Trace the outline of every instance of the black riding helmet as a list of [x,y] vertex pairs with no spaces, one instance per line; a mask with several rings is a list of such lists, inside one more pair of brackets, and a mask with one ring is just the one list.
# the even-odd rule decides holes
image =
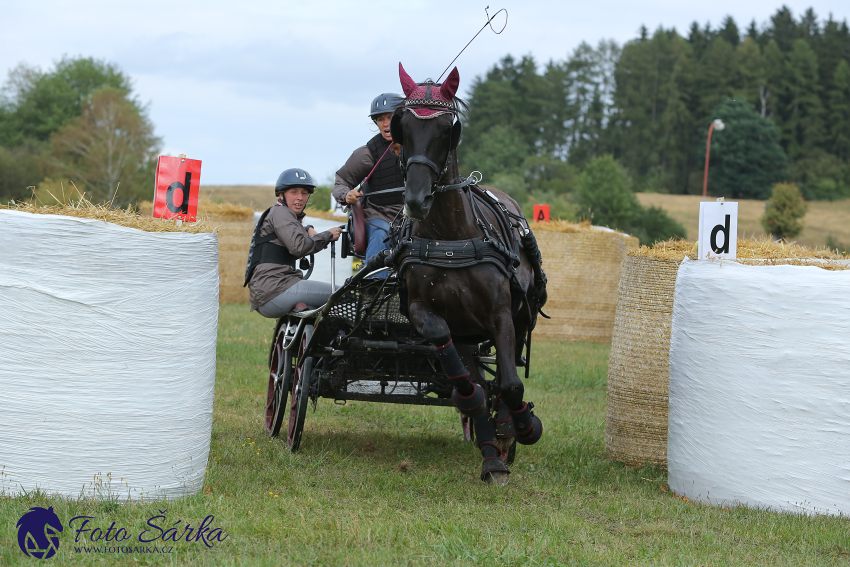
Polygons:
[[374,119],[375,116],[387,113],[391,113],[398,107],[402,105],[405,100],[403,96],[395,93],[383,93],[374,98],[370,106],[370,110],[369,117]]
[[282,172],[278,178],[275,187],[275,195],[292,187],[301,187],[307,189],[310,195],[314,193],[316,185],[311,176],[306,170],[295,168],[291,168]]

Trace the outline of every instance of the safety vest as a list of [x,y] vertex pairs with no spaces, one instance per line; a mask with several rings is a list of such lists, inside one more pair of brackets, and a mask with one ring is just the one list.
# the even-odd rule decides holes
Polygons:
[[[261,237],[260,232],[262,226],[272,207],[269,207],[261,216],[255,227],[249,251],[246,269],[245,280],[243,287],[247,286],[252,276],[255,269],[259,264],[268,263],[287,265],[295,269],[295,263],[297,258],[289,252],[288,248],[270,242],[278,237],[274,231],[266,235]],[[275,206],[280,206],[278,202]]]
[[[368,141],[366,145],[373,159],[373,163],[378,163],[379,159],[383,158],[362,190],[367,195],[371,192],[404,187],[404,180],[397,157],[391,150],[387,152],[387,148],[392,142],[386,141],[380,133]],[[370,203],[377,205],[403,204],[403,195],[400,191],[391,198],[382,197],[380,202],[375,200]]]

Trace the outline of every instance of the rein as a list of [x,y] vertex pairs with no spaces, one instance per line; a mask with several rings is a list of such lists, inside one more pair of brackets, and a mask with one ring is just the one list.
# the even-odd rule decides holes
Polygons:
[[379,159],[375,164],[372,169],[363,181],[361,182],[360,187],[367,183],[370,178],[384,158],[393,145],[392,141]]

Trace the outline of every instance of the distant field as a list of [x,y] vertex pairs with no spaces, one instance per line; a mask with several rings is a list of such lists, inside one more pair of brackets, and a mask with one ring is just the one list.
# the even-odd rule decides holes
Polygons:
[[[824,201],[808,202],[809,209],[804,221],[805,229],[795,240],[801,244],[813,247],[821,247],[826,245],[827,237],[831,236],[838,245],[850,248],[850,200],[828,202]],[[674,218],[683,224],[687,230],[688,239],[696,241],[698,229],[699,202],[703,200],[701,196],[658,194],[648,193],[637,193],[638,198],[643,206],[655,206],[663,208]],[[759,220],[764,212],[764,202],[753,200],[738,200],[739,206],[738,233],[739,237],[761,236],[765,234]]]
[[273,204],[275,200],[273,186],[206,186],[202,185],[200,188],[201,197],[209,197],[213,202],[229,203],[252,207],[256,210],[264,210]]
[[[850,248],[850,199],[841,201],[817,201],[809,203],[809,210],[804,220],[806,227],[796,241],[807,246],[818,247],[825,246],[829,235],[840,246]],[[663,208],[674,218],[683,224],[687,230],[688,239],[697,240],[698,218],[700,196],[638,193],[638,200],[645,206],[657,206]],[[252,207],[256,210],[263,210],[274,202],[273,188],[269,186],[201,186],[201,194],[217,202],[227,202]],[[761,236],[765,234],[759,220],[764,211],[764,202],[753,200],[739,200],[739,214],[738,229],[739,237]]]

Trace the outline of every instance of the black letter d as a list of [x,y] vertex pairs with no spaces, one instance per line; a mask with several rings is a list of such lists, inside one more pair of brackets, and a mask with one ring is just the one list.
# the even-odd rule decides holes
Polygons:
[[[714,253],[718,254],[723,253],[729,253],[730,229],[730,221],[731,217],[728,213],[725,217],[725,227],[717,224],[712,230],[710,240],[710,245]],[[724,246],[722,249],[717,246],[717,234],[722,231],[724,234]]]
[[[185,183],[175,182],[168,187],[165,200],[168,209],[173,213],[177,213],[188,214],[189,196],[191,184],[191,172],[187,171],[185,175]],[[174,193],[175,189],[182,189],[182,204],[178,207],[174,202]]]

